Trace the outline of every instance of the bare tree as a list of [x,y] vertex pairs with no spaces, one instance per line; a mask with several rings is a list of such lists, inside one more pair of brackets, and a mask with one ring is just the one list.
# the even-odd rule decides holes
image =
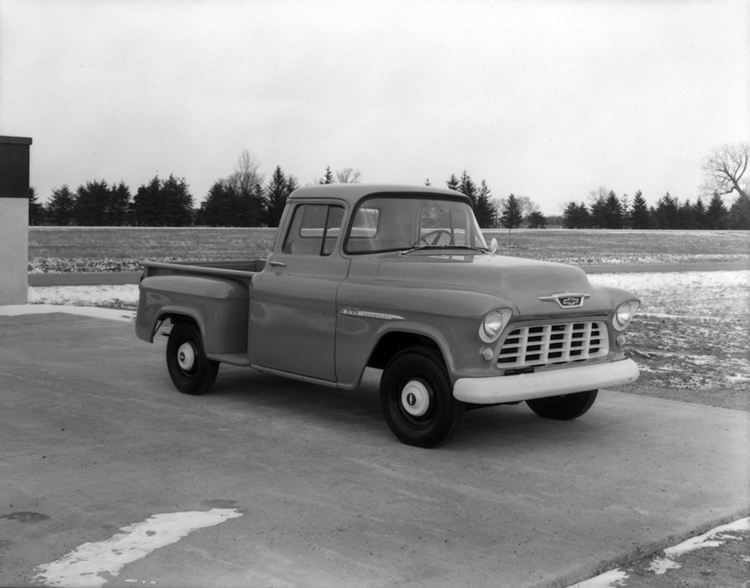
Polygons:
[[352,168],[345,168],[341,170],[337,170],[335,174],[337,182],[342,184],[347,183],[359,183],[361,180],[361,172]]
[[240,194],[250,194],[255,186],[263,184],[264,177],[259,171],[260,165],[253,155],[247,150],[244,150],[239,157],[235,171],[227,180],[229,184]]
[[746,143],[724,145],[713,150],[704,162],[703,168],[705,175],[705,182],[703,189],[705,195],[719,194],[721,196],[736,192],[739,197],[747,198],[750,182],[746,176],[750,154],[750,144]]

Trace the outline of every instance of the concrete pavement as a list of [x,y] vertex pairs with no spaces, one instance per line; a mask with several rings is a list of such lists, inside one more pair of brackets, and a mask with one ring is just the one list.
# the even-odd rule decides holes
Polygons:
[[98,581],[112,587],[153,582],[160,586],[488,586],[566,586],[638,554],[645,555],[696,532],[748,512],[748,453],[750,428],[749,413],[606,391],[585,417],[571,423],[541,420],[523,405],[471,411],[450,444],[436,450],[422,450],[399,444],[385,427],[378,408],[376,374],[370,374],[359,392],[335,391],[223,366],[212,395],[188,397],[174,391],[163,364],[164,340],[152,345],[136,340],[131,324],[74,315],[51,314],[0,317],[0,586],[29,584],[41,568],[88,542],[102,542],[155,515],[224,509],[241,514],[151,551]]

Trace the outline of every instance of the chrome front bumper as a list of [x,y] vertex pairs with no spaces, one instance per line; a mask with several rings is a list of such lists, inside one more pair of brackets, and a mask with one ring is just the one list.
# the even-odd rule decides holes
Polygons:
[[534,373],[474,378],[461,378],[454,383],[453,394],[458,401],[474,404],[493,404],[520,401],[598,389],[605,387],[622,385],[638,380],[639,370],[635,362],[629,359],[619,361],[574,367],[570,367]]

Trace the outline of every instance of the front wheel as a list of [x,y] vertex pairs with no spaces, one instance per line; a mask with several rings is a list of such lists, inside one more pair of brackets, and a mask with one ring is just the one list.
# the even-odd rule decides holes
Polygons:
[[460,421],[465,411],[465,406],[453,397],[451,384],[441,357],[431,349],[411,348],[400,352],[388,363],[382,375],[380,387],[380,404],[387,424],[395,436],[405,444],[421,447],[435,447],[448,439]]
[[571,420],[581,416],[589,410],[595,401],[598,394],[598,390],[592,390],[583,392],[538,399],[528,400],[527,403],[531,410],[539,416],[546,418],[558,420]]
[[182,321],[174,325],[169,336],[166,351],[166,360],[169,373],[176,388],[183,393],[193,395],[200,395],[209,392],[217,376],[219,363],[207,358],[204,351],[200,331],[192,322]]

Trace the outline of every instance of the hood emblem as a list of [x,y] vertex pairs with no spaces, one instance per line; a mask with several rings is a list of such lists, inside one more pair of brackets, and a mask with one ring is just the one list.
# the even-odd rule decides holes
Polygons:
[[555,301],[562,309],[580,308],[583,306],[585,299],[589,298],[591,294],[583,293],[574,293],[567,292],[563,293],[558,293],[540,297],[537,299],[544,301]]

